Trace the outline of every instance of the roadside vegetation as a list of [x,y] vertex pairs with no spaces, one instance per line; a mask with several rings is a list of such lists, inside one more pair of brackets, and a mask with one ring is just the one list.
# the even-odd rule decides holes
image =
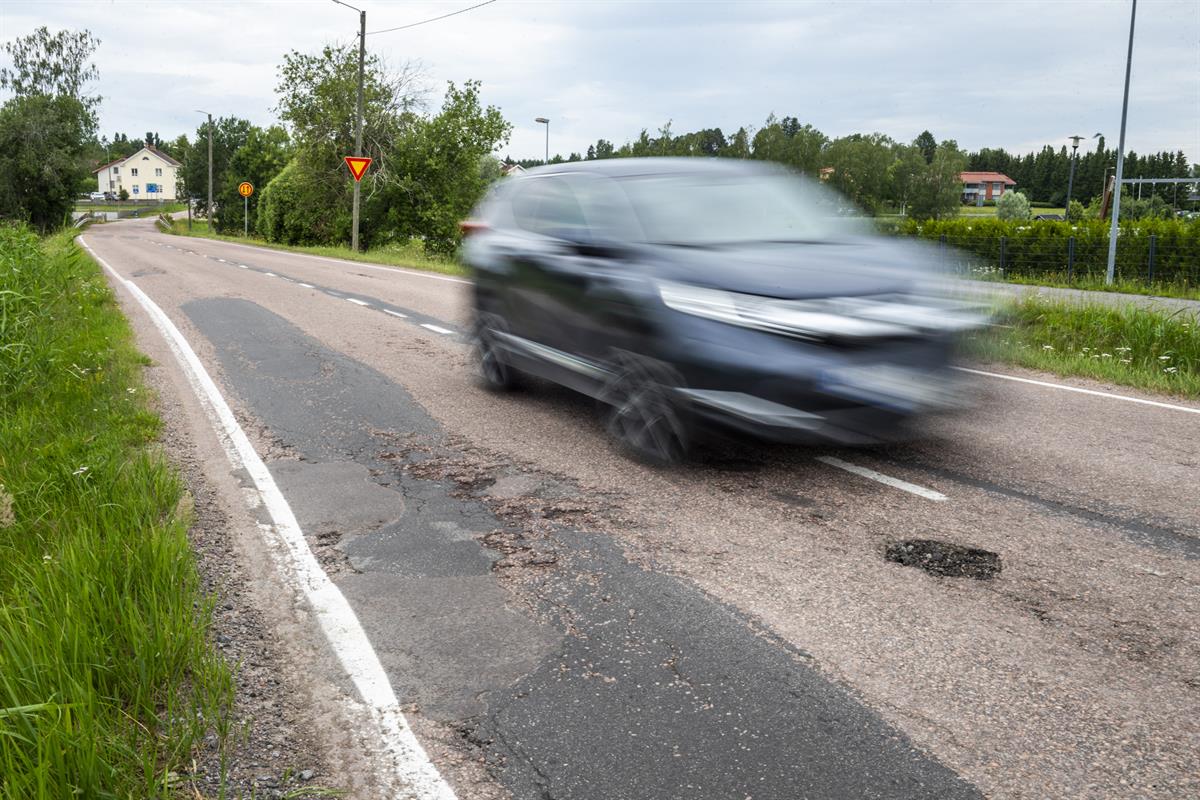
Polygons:
[[965,344],[967,354],[984,361],[1008,363],[1068,376],[1080,376],[1193,399],[1200,398],[1200,322],[1194,314],[1146,309],[1134,306],[1112,307],[1026,297],[1000,305],[995,321],[997,326],[971,336]]
[[176,797],[175,776],[190,767],[194,747],[211,731],[222,738],[233,693],[230,669],[207,641],[210,601],[202,592],[187,535],[192,513],[187,490],[154,444],[160,424],[139,374],[147,361],[134,348],[130,329],[96,266],[64,233],[43,241],[25,228],[0,226],[0,797],[25,798],[100,797],[123,798]]
[[303,253],[360,262],[422,270],[457,276],[467,275],[469,271],[454,258],[429,253],[420,241],[412,240],[376,246],[364,251],[354,251],[344,245],[290,245],[267,241],[258,237],[235,236],[212,232],[205,220],[193,219],[190,232],[186,220],[173,219],[164,223],[170,232],[175,234],[257,246],[281,251]]

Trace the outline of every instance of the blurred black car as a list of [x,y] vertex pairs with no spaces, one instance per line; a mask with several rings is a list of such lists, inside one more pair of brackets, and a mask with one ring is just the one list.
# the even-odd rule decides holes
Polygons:
[[712,159],[612,159],[554,165],[500,181],[464,225],[464,260],[474,270],[474,353],[485,386],[506,390],[524,373],[535,374],[597,398],[606,429],[638,457],[661,464],[680,461],[705,422],[772,440],[871,443],[903,437],[908,418],[958,404],[958,380],[950,368],[955,334],[982,323],[977,309],[930,294],[924,282],[934,276],[928,253],[918,245],[868,234],[844,216],[846,201],[817,184],[764,164]]

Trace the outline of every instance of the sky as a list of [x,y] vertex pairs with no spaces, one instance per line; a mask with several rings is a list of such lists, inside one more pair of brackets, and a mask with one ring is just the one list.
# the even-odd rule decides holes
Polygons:
[[[800,0],[697,2],[658,0],[501,0],[453,17],[406,30],[372,34],[474,5],[481,0],[414,2],[347,0],[367,12],[367,48],[392,64],[419,63],[430,109],[436,109],[447,81],[481,80],[484,103],[496,105],[513,125],[512,137],[498,152],[516,158],[541,158],[547,129],[533,119],[548,116],[551,153],[583,152],[601,136],[619,145],[668,122],[675,133],[720,126],[728,136],[740,126],[760,127],[768,115],[793,116],[833,137],[874,130],[907,142],[926,129],[969,150],[998,146],[1019,153],[1066,144],[1068,135],[1104,133],[1111,148],[1118,140],[1130,10],[1130,0]],[[258,2],[247,0],[0,0],[0,42],[26,34],[38,26],[91,30],[102,42],[98,52],[101,133],[141,137],[148,129],[167,139],[197,130],[201,108],[218,116],[239,116],[261,125],[273,123],[278,64],[289,49],[315,53],[325,42],[354,42],[358,14],[329,0]],[[1138,4],[1126,149],[1142,152],[1183,150],[1192,162],[1200,161],[1200,3],[1196,0],[1143,0]]]

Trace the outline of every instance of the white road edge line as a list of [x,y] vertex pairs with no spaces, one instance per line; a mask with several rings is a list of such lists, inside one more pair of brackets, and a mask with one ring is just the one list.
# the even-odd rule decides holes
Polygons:
[[302,287],[311,289],[315,288],[313,285],[301,282],[298,282],[298,285]]
[[210,418],[235,469],[246,469],[275,525],[259,527],[276,535],[266,542],[291,583],[306,598],[334,652],[354,684],[377,725],[377,754],[382,762],[390,760],[395,794],[422,800],[456,800],[454,792],[437,771],[407,723],[390,682],[353,609],[316,560],[291,509],[263,461],[256,452],[217,387],[179,329],[161,309],[133,282],[123,278],[80,237],[79,242],[141,305],[169,345]]
[[363,307],[370,307],[370,304],[364,301],[354,298],[345,298],[347,301]]
[[351,266],[371,269],[393,273],[399,273],[411,276],[464,284],[470,284],[469,280],[408,269],[401,267],[389,267],[376,265],[368,263],[330,257],[320,256],[270,248],[257,247],[238,243],[221,241],[221,245],[250,249],[257,252],[299,257]]
[[453,334],[454,331],[434,325],[426,323],[423,323],[419,326],[440,334],[447,335]]
[[878,482],[925,498],[934,501],[940,502],[948,500],[947,496],[939,492],[886,475],[882,473],[829,456],[819,456],[815,459],[826,464]]
[[955,367],[957,370],[972,374],[1014,381],[1049,388],[1103,397],[1111,399],[1197,414],[1200,414],[1200,408],[1195,408],[1127,396],[1095,390],[1087,389],[986,371],[962,367]]
[[386,313],[399,318],[407,318],[407,315],[405,314],[388,309],[381,309]]

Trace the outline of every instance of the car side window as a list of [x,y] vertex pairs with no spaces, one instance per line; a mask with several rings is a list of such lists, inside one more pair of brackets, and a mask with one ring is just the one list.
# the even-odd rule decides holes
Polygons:
[[577,198],[569,185],[558,176],[549,176],[530,179],[517,191],[513,199],[513,209],[514,221],[518,227],[541,235],[570,240],[581,240],[589,238],[588,226]]

